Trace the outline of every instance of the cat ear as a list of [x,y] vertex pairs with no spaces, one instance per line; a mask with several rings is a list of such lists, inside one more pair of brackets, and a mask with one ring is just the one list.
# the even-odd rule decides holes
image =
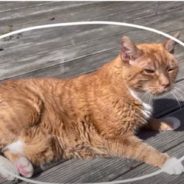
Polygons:
[[[170,39],[166,40],[163,44],[165,49],[171,53],[174,53],[175,45],[176,47],[176,42],[174,40]],[[180,34],[180,32],[177,32],[174,36],[175,38],[179,38]]]
[[129,37],[125,36],[123,36],[121,40],[121,56],[124,62],[125,61],[134,60],[139,57],[140,53],[140,50],[136,47],[135,43],[131,41]]

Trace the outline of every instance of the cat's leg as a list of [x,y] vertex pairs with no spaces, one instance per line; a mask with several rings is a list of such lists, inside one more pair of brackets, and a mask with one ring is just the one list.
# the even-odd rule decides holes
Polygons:
[[166,117],[162,119],[159,119],[151,118],[145,126],[145,128],[158,131],[161,131],[174,130],[180,127],[180,120],[174,117]]
[[[8,166],[9,163],[12,163],[12,168],[17,164],[22,166],[27,164],[28,160],[27,161],[25,157],[24,159],[24,155],[15,153],[18,147],[18,151],[21,146],[20,141],[18,141],[18,139],[24,130],[28,130],[32,127],[33,127],[37,126],[40,122],[40,116],[43,106],[42,100],[37,96],[33,94],[34,95],[30,95],[30,98],[25,98],[24,96],[16,95],[16,97],[13,96],[11,100],[8,98],[6,98],[6,94],[1,94],[0,113],[0,146],[1,152],[4,152],[4,156],[8,158],[11,162],[9,162],[5,159],[1,159],[0,161],[0,165],[6,168],[6,164]],[[12,153],[7,149],[6,148],[14,142],[18,143],[13,145],[15,146],[12,146],[14,150]],[[29,99],[31,98],[32,100]],[[0,173],[1,175],[1,170]]]
[[[9,179],[7,180],[12,180],[17,179],[13,177],[5,171],[3,170],[7,170],[16,175],[20,173],[24,176],[30,177],[33,173],[33,169],[32,165],[27,159],[23,158],[22,151],[22,143],[19,141],[15,141],[18,137],[18,133],[13,129],[3,126],[1,126],[0,129],[0,144],[1,152],[2,156],[0,156],[0,175],[4,178]],[[10,147],[14,150],[10,151],[8,150],[10,149],[7,149],[9,145],[13,145]],[[26,171],[21,171],[19,168],[23,168],[21,169]],[[4,125],[2,124],[4,123],[0,122],[1,125]],[[14,143],[16,144],[11,144]]]
[[161,167],[164,163],[169,157],[167,154],[161,153],[157,150],[145,143],[134,135],[130,136],[128,136],[124,138],[119,139],[119,138],[112,139],[108,139],[108,147],[110,154],[110,155],[117,156],[124,156],[128,158],[131,158],[136,159],[140,161],[142,161],[146,163],[157,167]]
[[163,169],[164,172],[171,174],[180,174],[184,171],[184,167],[183,167],[181,162],[175,158],[170,158],[167,154],[163,153],[162,153],[138,139],[136,136],[132,135],[133,136],[127,136],[126,138],[118,139],[108,139],[107,147],[111,156],[117,156],[121,157],[124,156],[128,158],[132,158],[146,163]]
[[[33,175],[34,171],[34,169],[32,163],[23,155],[17,152],[15,152],[11,150],[7,150],[5,151],[4,152],[4,156],[9,160],[12,165],[16,170],[18,174],[19,172],[22,176],[27,177],[31,177]],[[17,148],[19,149],[18,146]]]
[[1,150],[2,154],[2,156],[0,156],[0,173],[2,177],[8,179],[8,180],[12,180],[16,179],[8,173],[5,171],[7,170],[12,173],[18,175],[19,175],[19,173],[26,177],[31,177],[33,174],[33,167],[30,161],[26,158],[25,157],[23,153],[23,143],[20,141],[16,141],[13,143],[9,144],[6,146]]
[[[0,155],[0,172],[1,176],[7,180],[15,180],[16,178],[12,175],[10,174],[19,175],[19,173],[15,166],[16,165],[13,165],[11,161],[4,157],[5,156]],[[7,172],[8,170],[8,174]]]
[[33,126],[33,128],[23,133],[20,138],[24,143],[24,153],[29,160],[35,165],[37,165],[37,166],[51,161],[58,158],[62,153],[62,150],[59,143],[57,138],[49,134],[48,133],[43,127],[39,127],[35,128]]
[[22,175],[26,177],[30,177],[32,176],[34,172],[33,165],[35,166],[39,166],[43,164],[48,163],[52,161],[57,160],[62,157],[62,153],[61,149],[58,144],[57,140],[51,136],[46,133],[42,130],[38,128],[33,128],[29,130],[28,130],[21,135],[18,139],[18,140],[8,145],[3,149],[3,153],[5,157],[9,159],[15,166],[21,175]]

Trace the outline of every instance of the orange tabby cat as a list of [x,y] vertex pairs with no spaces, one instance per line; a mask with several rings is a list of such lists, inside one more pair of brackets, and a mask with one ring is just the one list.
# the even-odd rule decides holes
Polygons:
[[63,158],[66,159],[74,157],[78,157],[85,158],[99,156],[113,156],[126,157],[139,160],[157,167],[163,168],[164,171],[171,174],[179,174],[183,171],[183,167],[178,160],[160,152],[143,142],[134,135],[135,130],[147,123],[149,128],[160,130],[175,129],[175,122],[163,122],[150,118],[151,114],[152,108],[138,97],[137,92],[148,92],[151,94],[158,95],[170,90],[178,72],[178,66],[173,53],[175,42],[170,39],[164,43],[143,44],[135,45],[129,38],[124,36],[121,42],[121,52],[114,60],[105,65],[95,72],[70,79],[62,80],[54,78],[48,78],[17,80],[13,80],[7,81],[0,85],[0,146],[2,149],[2,154],[14,164],[19,173],[26,177],[31,177],[33,173],[33,165],[38,165]]

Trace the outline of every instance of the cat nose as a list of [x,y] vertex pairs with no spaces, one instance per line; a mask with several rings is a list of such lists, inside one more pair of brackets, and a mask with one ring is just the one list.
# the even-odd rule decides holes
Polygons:
[[165,80],[161,82],[161,86],[166,89],[167,88],[171,85],[170,84],[169,80]]
[[169,87],[170,85],[170,81],[168,77],[166,75],[162,74],[161,73],[159,80],[159,82],[163,89],[164,88],[165,89]]

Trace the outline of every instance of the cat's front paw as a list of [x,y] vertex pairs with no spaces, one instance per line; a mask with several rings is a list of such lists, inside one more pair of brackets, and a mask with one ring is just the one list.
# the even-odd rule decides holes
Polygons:
[[[2,156],[0,156],[0,175],[7,180],[15,180],[16,178],[9,173],[15,174],[13,175],[19,175],[19,172],[18,171],[11,161],[9,161],[9,160]],[[5,172],[7,171],[10,172],[10,173]]]
[[173,175],[178,175],[182,173],[183,171],[184,173],[184,168],[181,161],[176,158],[172,157],[173,158],[169,158],[164,164],[161,169],[162,171],[168,174]]
[[24,157],[20,157],[19,159],[15,161],[15,165],[20,174],[25,177],[29,177],[28,178],[32,176],[34,172],[34,171],[33,167],[31,163],[28,159]]

